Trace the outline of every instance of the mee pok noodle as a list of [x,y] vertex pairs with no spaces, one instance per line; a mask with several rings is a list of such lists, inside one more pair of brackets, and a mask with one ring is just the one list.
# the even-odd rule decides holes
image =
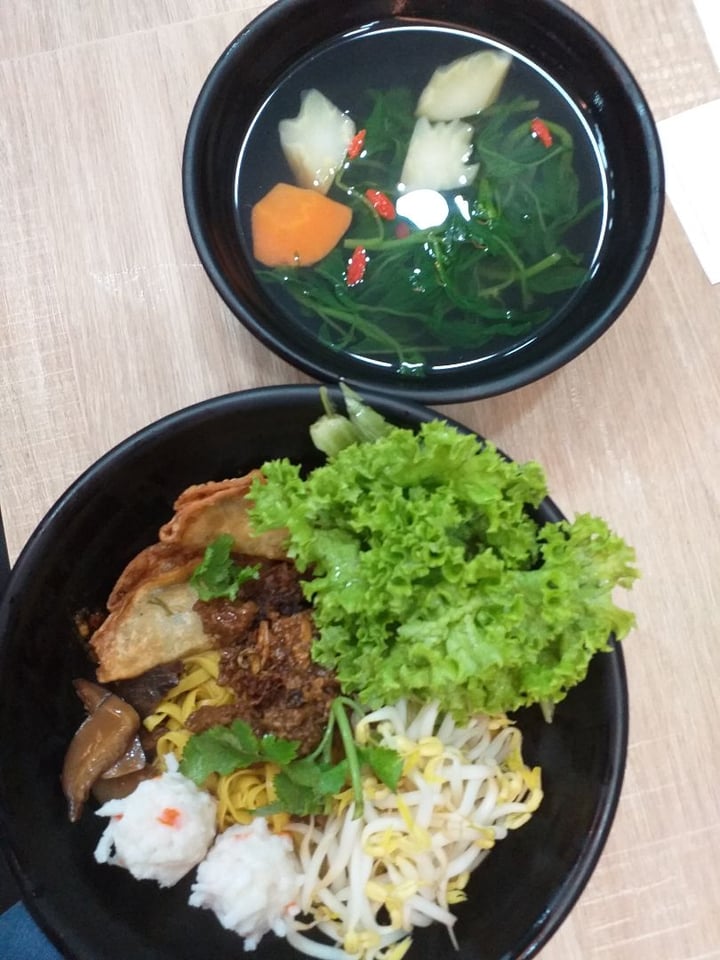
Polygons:
[[[352,223],[321,259],[304,251],[302,239],[319,233],[291,204],[273,212],[276,233],[287,252],[283,266],[255,260],[263,291],[300,337],[312,337],[367,364],[418,378],[519,350],[563,323],[572,323],[572,307],[602,254],[607,217],[607,184],[599,150],[578,107],[561,87],[529,60],[473,33],[438,26],[382,25],[343,37],[317,48],[284,75],[259,112],[242,147],[236,172],[236,223],[249,256],[261,246],[253,234],[254,214],[278,184],[292,184],[348,209]],[[462,63],[428,94],[426,88],[437,70],[485,51],[491,74],[465,77]],[[303,146],[336,159],[308,179],[297,157]],[[479,111],[462,99],[466,90],[487,85],[487,105]],[[308,132],[298,129],[306,113]]]
[[[149,733],[161,727],[163,731],[157,742],[157,755],[162,758],[172,753],[179,761],[192,734],[185,726],[186,721],[195,710],[203,706],[220,706],[232,702],[234,698],[233,690],[218,684],[220,651],[208,651],[185,658],[183,676],[143,722]],[[222,830],[234,824],[249,824],[253,818],[252,811],[275,800],[272,780],[279,769],[270,763],[248,769],[241,769],[226,775],[214,775],[205,786],[217,801],[216,813],[218,829]],[[269,818],[275,830],[283,830],[288,820],[287,814],[275,814]]]

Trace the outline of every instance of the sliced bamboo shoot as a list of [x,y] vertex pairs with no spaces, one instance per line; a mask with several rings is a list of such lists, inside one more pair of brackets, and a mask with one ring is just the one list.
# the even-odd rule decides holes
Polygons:
[[415,115],[425,117],[432,121],[446,121],[459,119],[480,113],[494,102],[499,93],[512,60],[510,55],[499,51],[485,50],[460,58],[447,65],[437,68],[420,96]]
[[336,173],[343,161],[348,147],[356,131],[355,123],[316,88],[303,91],[300,110],[296,118],[281,120],[278,126],[281,145],[297,185],[326,194]]
[[467,164],[472,150],[473,127],[459,120],[448,122],[431,123],[423,116],[416,121],[401,174],[401,189],[408,191],[422,189],[441,191],[466,186],[474,180],[479,168],[478,164]]

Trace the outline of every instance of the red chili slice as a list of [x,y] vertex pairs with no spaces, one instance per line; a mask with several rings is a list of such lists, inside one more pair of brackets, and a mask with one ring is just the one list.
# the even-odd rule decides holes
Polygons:
[[394,205],[387,195],[381,191],[374,189],[369,189],[365,191],[365,196],[373,208],[381,218],[388,220],[395,220],[396,213]]
[[349,259],[346,274],[346,283],[348,287],[354,286],[363,279],[369,258],[364,247],[357,246]]
[[347,159],[351,160],[357,158],[363,149],[366,135],[366,130],[362,129],[354,135],[347,149],[346,153]]
[[536,117],[531,121],[530,126],[532,134],[540,140],[546,149],[551,147],[553,144],[553,137],[548,127],[544,121]]

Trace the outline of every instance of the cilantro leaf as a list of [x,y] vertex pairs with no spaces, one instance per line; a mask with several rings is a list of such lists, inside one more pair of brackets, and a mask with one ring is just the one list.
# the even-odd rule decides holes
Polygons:
[[319,770],[326,765],[320,764],[315,764],[312,760],[305,758],[288,765],[284,773],[297,785],[314,788],[317,783]]
[[219,598],[236,599],[241,585],[248,580],[259,578],[259,565],[242,566],[235,563],[230,556],[234,541],[230,534],[221,534],[206,547],[203,559],[191,575],[190,582],[197,592],[201,602]]
[[265,814],[271,812],[283,811],[291,814],[304,816],[323,812],[328,798],[343,789],[348,777],[348,764],[345,759],[337,764],[318,762],[305,758],[290,764],[274,778],[274,786],[278,800],[272,804],[262,808],[258,812]]
[[321,769],[317,782],[317,791],[321,794],[327,796],[331,796],[341,791],[344,787],[347,781],[349,772],[348,760],[344,760],[335,765],[327,765],[325,769]]
[[[300,742],[287,740],[268,734],[259,738],[245,721],[238,719],[228,726],[218,725],[192,736],[186,744],[180,764],[180,772],[201,787],[211,774],[225,775],[261,763],[272,763],[280,768],[273,781],[276,799],[254,811],[260,815],[282,812],[302,816],[325,812],[329,798],[343,790],[348,783],[352,785],[357,815],[362,811],[363,801],[361,767],[370,768],[380,780],[393,790],[397,788],[403,765],[402,758],[391,749],[370,744],[362,747],[355,742],[345,708],[348,701],[339,696],[332,704],[326,733],[315,752],[308,756],[298,758]],[[336,724],[346,756],[337,762],[332,762],[325,748],[330,742]]]
[[306,816],[323,811],[324,798],[320,799],[311,785],[300,784],[290,776],[286,769],[275,776],[274,787],[277,797],[274,803],[261,808],[257,812],[264,815],[274,812],[286,812],[293,815]]
[[261,749],[264,760],[274,763],[282,767],[287,765],[296,758],[299,745],[299,741],[289,741],[269,734],[263,736],[260,742]]
[[256,763],[271,762],[281,765],[288,763],[297,756],[299,742],[282,740],[273,736],[257,738],[247,723],[236,719],[230,726],[217,725],[191,737],[185,747],[180,764],[180,772],[201,786],[212,773],[225,775],[250,766]]
[[361,762],[369,766],[378,778],[382,782],[392,790],[396,791],[403,769],[403,759],[397,752],[389,748],[380,746],[358,747],[358,754]]

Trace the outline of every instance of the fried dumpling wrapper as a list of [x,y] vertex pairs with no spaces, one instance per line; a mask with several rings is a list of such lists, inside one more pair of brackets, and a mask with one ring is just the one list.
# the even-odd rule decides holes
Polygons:
[[128,564],[118,580],[108,600],[108,616],[89,641],[98,661],[97,678],[100,684],[135,677],[154,667],[211,647],[214,641],[206,634],[200,615],[193,609],[199,598],[189,579],[202,558],[206,546],[224,532],[234,537],[234,551],[268,559],[285,558],[286,530],[253,535],[248,515],[249,503],[245,498],[257,471],[244,477],[192,486],[182,493],[175,502],[175,516],[160,529],[160,542],[145,549]]
[[242,477],[191,486],[180,495],[174,505],[176,514],[160,531],[160,542],[175,543],[187,548],[204,548],[221,534],[233,535],[235,551],[269,559],[284,559],[287,555],[286,551],[287,531],[282,529],[256,534],[252,529],[249,517],[251,502],[245,499],[255,478],[262,478],[261,471],[254,470]]
[[193,572],[202,559],[202,553],[198,552],[188,561],[186,552],[159,543],[148,548],[131,562],[121,576],[108,602],[109,615],[92,637],[90,642],[98,661],[96,673],[99,683],[105,683],[137,676],[153,667],[207,648],[211,644],[205,633],[201,617],[193,608],[199,596],[189,581]]

